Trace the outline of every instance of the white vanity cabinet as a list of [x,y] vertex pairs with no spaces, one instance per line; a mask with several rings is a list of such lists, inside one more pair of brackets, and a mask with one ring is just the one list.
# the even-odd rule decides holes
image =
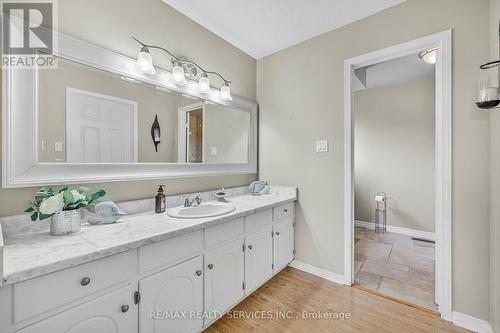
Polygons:
[[[244,241],[242,237],[238,239],[209,251],[205,255],[204,300],[204,311],[209,314],[217,312],[222,313],[229,309],[244,297],[245,266],[244,259]],[[207,316],[206,323],[210,322],[211,318]]]
[[285,267],[294,258],[294,203],[291,202],[221,223],[197,229],[120,253],[9,285],[0,288],[0,294],[5,299],[0,299],[0,333],[43,333],[50,332],[83,333],[91,332],[104,333],[200,332],[225,312],[229,310]]
[[84,303],[81,305],[39,322],[17,332],[22,333],[41,333],[50,332],[57,333],[61,332],[68,333],[87,333],[91,332],[100,333],[129,333],[136,332],[137,322],[137,310],[133,302],[133,287],[129,285]]
[[[139,333],[165,332],[200,332],[203,325],[203,320],[201,314],[203,310],[203,276],[202,257],[199,256],[150,276],[139,281],[140,302],[139,303]],[[198,312],[201,315],[197,317]]]
[[246,236],[245,241],[246,248],[245,253],[245,273],[246,295],[251,293],[271,277],[273,272],[273,249],[272,226],[270,225],[259,231],[253,233]]

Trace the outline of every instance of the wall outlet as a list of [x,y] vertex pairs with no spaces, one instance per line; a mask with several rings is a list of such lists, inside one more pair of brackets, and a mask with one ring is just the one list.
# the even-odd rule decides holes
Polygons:
[[316,152],[328,152],[328,140],[317,140],[316,143]]

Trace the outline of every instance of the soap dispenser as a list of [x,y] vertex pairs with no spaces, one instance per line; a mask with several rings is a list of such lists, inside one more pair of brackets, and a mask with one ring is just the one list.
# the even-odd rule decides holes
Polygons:
[[165,212],[166,206],[166,196],[165,196],[163,187],[167,186],[165,185],[159,185],[158,193],[155,198],[155,212],[157,213],[161,213]]

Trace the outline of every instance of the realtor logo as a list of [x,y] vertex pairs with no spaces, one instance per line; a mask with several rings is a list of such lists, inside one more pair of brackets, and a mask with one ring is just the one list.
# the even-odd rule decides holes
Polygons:
[[13,1],[2,1],[3,26],[2,41],[3,50],[2,59],[2,68],[30,68],[34,67],[45,68],[55,68],[56,64],[56,58],[54,55],[55,47],[57,43],[54,32],[57,19],[55,12],[55,1],[44,1],[32,2],[13,0]]

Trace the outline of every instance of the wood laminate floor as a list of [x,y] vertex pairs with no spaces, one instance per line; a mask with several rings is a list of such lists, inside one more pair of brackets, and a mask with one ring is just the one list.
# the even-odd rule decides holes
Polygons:
[[[469,332],[441,319],[437,315],[358,289],[337,284],[293,268],[287,267],[225,315],[205,330],[206,333],[239,332],[306,332],[311,333],[322,332]],[[337,319],[342,316],[346,319]]]

